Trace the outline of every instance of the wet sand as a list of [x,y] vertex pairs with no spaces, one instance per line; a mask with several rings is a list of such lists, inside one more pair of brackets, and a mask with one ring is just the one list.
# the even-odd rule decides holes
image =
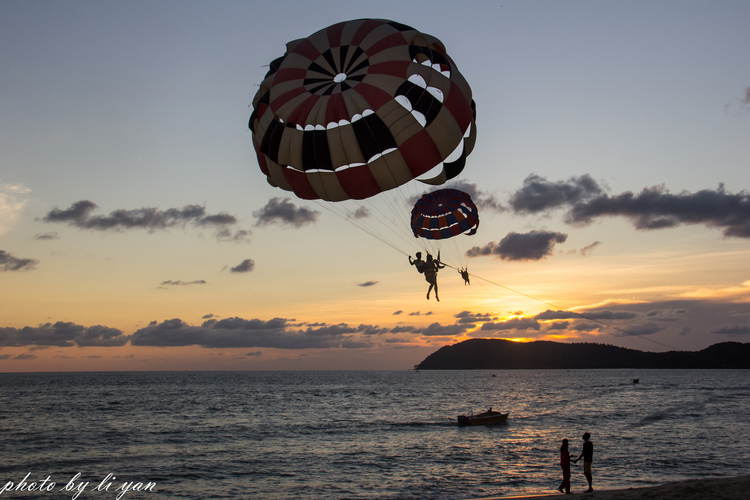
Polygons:
[[583,500],[639,500],[643,499],[666,500],[750,500],[750,475],[737,477],[695,480],[691,480],[650,487],[595,491],[590,493],[574,492],[570,495],[545,493],[537,495],[517,496],[499,496],[480,499],[475,500],[540,500],[559,500],[577,497]]

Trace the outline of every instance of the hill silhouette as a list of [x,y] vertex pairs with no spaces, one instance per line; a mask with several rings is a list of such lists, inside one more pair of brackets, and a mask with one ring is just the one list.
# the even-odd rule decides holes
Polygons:
[[553,369],[654,368],[674,369],[681,368],[750,368],[750,343],[727,342],[715,344],[700,351],[673,351],[658,353],[635,350],[605,344],[591,343],[561,343],[549,341],[515,342],[502,339],[472,339],[449,346],[445,346],[431,354],[414,368],[418,370],[522,369]]

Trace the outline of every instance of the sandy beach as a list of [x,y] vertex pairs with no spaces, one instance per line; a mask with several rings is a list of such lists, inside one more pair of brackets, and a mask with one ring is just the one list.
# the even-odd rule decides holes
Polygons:
[[[588,500],[638,500],[643,499],[666,500],[745,500],[750,498],[750,475],[738,477],[696,480],[691,480],[650,487],[595,491],[591,493],[574,492],[572,494]],[[571,495],[554,494],[541,494],[525,496],[499,496],[474,500],[512,500],[535,499],[555,500],[567,498],[571,498]]]

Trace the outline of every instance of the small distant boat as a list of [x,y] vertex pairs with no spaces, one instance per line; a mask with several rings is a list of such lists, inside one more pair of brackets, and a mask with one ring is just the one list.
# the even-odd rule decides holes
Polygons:
[[639,379],[638,378],[634,378],[633,380],[632,378],[632,382],[635,384],[639,383]]
[[458,426],[483,425],[494,425],[506,421],[510,413],[503,413],[495,411],[494,412],[491,407],[487,411],[476,415],[468,415],[470,416],[460,415],[458,417]]

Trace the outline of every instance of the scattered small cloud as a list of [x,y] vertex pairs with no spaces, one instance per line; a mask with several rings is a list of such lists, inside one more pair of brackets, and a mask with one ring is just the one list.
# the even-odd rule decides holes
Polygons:
[[257,220],[256,226],[266,226],[276,224],[291,226],[298,228],[315,222],[321,213],[304,207],[298,207],[288,198],[281,198],[275,197],[270,199],[266,205],[261,209],[252,213]]
[[48,232],[46,233],[38,234],[34,236],[35,241],[36,240],[56,240],[60,238],[59,234],[56,232]]
[[505,236],[499,243],[491,242],[482,247],[474,246],[466,252],[467,257],[475,257],[492,255],[503,260],[515,261],[538,260],[545,258],[553,253],[554,245],[566,242],[567,234],[539,230],[535,230],[528,233],[520,233],[512,232]]
[[[733,114],[737,116],[742,116],[746,111],[750,111],[750,87],[747,87],[744,91],[744,95],[741,99],[737,100],[733,100],[725,106],[725,113],[729,114]],[[739,109],[735,111],[736,108],[740,108]]]
[[176,280],[166,280],[161,283],[162,286],[180,286],[199,285],[203,285],[207,283],[206,280],[201,279],[201,280],[186,281]]
[[458,181],[450,181],[445,187],[459,190],[465,192],[469,195],[476,206],[481,210],[492,210],[498,212],[504,212],[508,210],[496,197],[496,196],[480,189],[478,187],[475,183],[471,183],[464,180]]
[[356,284],[358,285],[356,286],[363,287],[371,287],[376,285],[380,282],[376,281],[367,281],[365,282]]
[[30,258],[20,258],[0,249],[0,270],[5,271],[27,271],[35,269],[39,262],[38,260]]
[[27,203],[27,196],[32,190],[21,184],[14,184],[0,183],[0,235],[4,234],[14,226]]
[[359,206],[357,209],[349,213],[349,217],[350,217],[354,219],[361,219],[365,218],[370,217],[371,213],[371,212],[367,207],[363,206]]
[[244,259],[241,263],[229,269],[231,273],[245,273],[250,272],[254,270],[255,264],[252,259]]
[[463,324],[472,325],[476,323],[481,322],[491,321],[497,318],[494,314],[484,313],[473,313],[469,311],[463,311],[453,316],[458,319],[458,323]]
[[579,255],[585,257],[590,256],[594,249],[602,243],[600,241],[596,241],[578,250],[571,250],[570,253]]

